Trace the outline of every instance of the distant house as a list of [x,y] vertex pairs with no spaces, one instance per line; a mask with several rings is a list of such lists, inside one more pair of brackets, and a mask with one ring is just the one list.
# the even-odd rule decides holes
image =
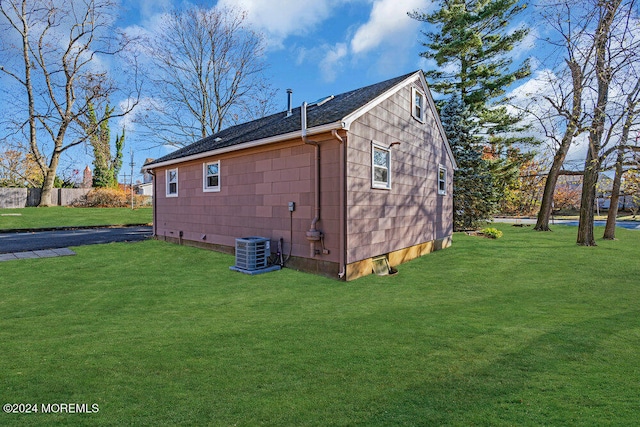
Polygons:
[[154,234],[160,239],[220,250],[233,253],[236,238],[260,236],[270,239],[274,249],[281,238],[289,267],[350,280],[372,273],[373,266],[381,257],[393,266],[450,245],[452,233],[452,177],[456,165],[422,72],[412,73],[335,96],[330,96],[292,110],[290,104],[287,111],[229,128],[146,164],[144,168],[154,176]]
[[[141,171],[143,178],[143,182],[136,185],[136,194],[144,196],[153,196],[153,177],[151,173],[147,170],[144,167]],[[146,158],[145,161],[145,165],[152,162],[154,160],[151,158]]]

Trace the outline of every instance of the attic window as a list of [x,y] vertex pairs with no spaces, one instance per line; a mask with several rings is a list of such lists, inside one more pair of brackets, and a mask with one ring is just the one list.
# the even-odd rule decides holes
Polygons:
[[412,91],[412,116],[417,120],[423,123],[425,122],[425,115],[426,97],[424,93],[413,86]]
[[175,169],[168,169],[166,172],[166,197],[178,197],[178,168]]
[[372,188],[389,189],[391,188],[390,164],[390,151],[388,147],[385,147],[372,141]]

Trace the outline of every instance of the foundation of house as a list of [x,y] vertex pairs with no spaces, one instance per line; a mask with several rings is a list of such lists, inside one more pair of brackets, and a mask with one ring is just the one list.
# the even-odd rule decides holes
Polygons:
[[[391,252],[386,255],[390,266],[394,267],[437,250],[443,249],[451,246],[452,236],[427,242]],[[374,269],[374,259],[379,257],[373,257],[371,258],[348,264],[346,270],[346,280],[349,281],[371,274]]]
[[[382,256],[386,256],[391,267],[395,267],[401,264],[430,253],[451,246],[452,240],[451,235],[447,237],[427,242],[391,252]],[[335,279],[338,278],[340,267],[338,263],[293,256],[286,262],[286,267]],[[235,248],[230,246],[209,243],[164,236],[154,236],[158,240],[166,241],[172,243],[201,248],[234,255]],[[343,279],[347,281],[351,281],[373,273],[374,269],[374,259],[380,256],[373,257],[346,265],[346,274]]]

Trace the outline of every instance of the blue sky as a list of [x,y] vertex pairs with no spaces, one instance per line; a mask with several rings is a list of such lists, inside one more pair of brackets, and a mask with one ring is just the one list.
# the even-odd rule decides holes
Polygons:
[[[220,0],[216,2],[194,1],[190,2],[204,7],[233,6],[246,10],[253,28],[262,33],[267,41],[266,61],[269,65],[267,75],[270,82],[278,92],[278,104],[283,111],[286,107],[286,88],[293,89],[293,105],[340,93],[420,69],[428,69],[434,66],[418,55],[424,49],[419,42],[424,38],[419,31],[427,29],[423,24],[408,17],[407,12],[417,10],[427,13],[435,7],[430,0],[317,0],[311,1],[291,0]],[[154,1],[134,0],[124,2],[122,15],[117,24],[123,28],[140,27],[151,31],[165,11],[185,3],[174,0],[160,0]],[[139,153],[136,157],[157,157],[166,153],[168,148],[147,149],[141,142],[133,141]],[[516,54],[516,61],[524,60],[529,50],[535,48],[536,31]],[[129,140],[135,139],[135,131],[129,133]],[[525,24],[517,21],[513,26]]]
[[[254,29],[262,33],[267,41],[266,58],[268,80],[278,92],[277,104],[283,111],[286,107],[286,88],[293,88],[293,102],[296,107],[304,101],[310,102],[321,97],[340,93],[420,69],[427,65],[420,57],[420,23],[408,17],[406,12],[418,9],[426,12],[433,6],[429,0],[316,0],[312,2],[297,0],[220,0],[216,2],[194,1],[190,2],[204,7],[235,6],[247,11],[248,18]],[[135,0],[122,2],[122,14],[116,24],[123,29],[138,27],[152,31],[164,12],[186,3],[173,0],[160,0],[154,1]],[[137,170],[145,157],[158,157],[168,152],[168,148],[149,148],[145,142],[137,140],[135,127],[128,130],[127,141],[135,146]]]
[[[286,88],[293,88],[295,105],[305,100],[311,101],[324,95],[339,93],[419,69],[423,64],[419,56],[420,48],[418,40],[420,24],[407,16],[407,11],[418,9],[427,10],[431,3],[424,0],[318,0],[312,2],[296,0],[218,0],[217,5],[239,7],[247,11],[249,20],[254,28],[263,34],[267,41],[268,78],[274,87],[279,90],[282,101],[282,108],[286,107]],[[136,25],[149,29],[153,27],[162,13],[172,7],[182,4],[176,1],[164,0],[153,2],[136,0],[125,2],[123,16],[119,23],[124,27]],[[191,2],[209,8],[214,2],[196,2]]]
[[[190,0],[121,0],[121,13],[114,25],[125,31],[143,30],[152,31],[159,23],[162,15],[173,8],[194,4],[205,7],[232,6],[246,10],[253,28],[263,34],[267,40],[266,61],[269,65],[266,78],[278,92],[276,103],[283,111],[286,107],[286,88],[293,89],[293,102],[296,107],[304,101],[310,102],[322,97],[341,93],[420,69],[430,70],[435,66],[418,55],[424,49],[419,42],[424,38],[419,31],[426,30],[425,25],[408,17],[407,12],[417,10],[427,13],[435,8],[434,2],[427,0],[225,0],[212,1]],[[132,147],[135,154],[135,180],[140,178],[139,171],[146,157],[157,158],[171,150],[165,147],[149,148],[157,144],[142,137],[131,117],[123,121],[112,124],[113,131],[122,123],[127,122],[127,138],[125,144],[125,165],[121,173],[129,173],[129,152]],[[84,169],[92,160],[87,149],[80,148],[63,156],[61,168]],[[533,54],[540,45],[537,31],[533,29],[529,38],[513,54],[517,64]],[[528,25],[525,14],[520,21],[512,23],[513,27]]]

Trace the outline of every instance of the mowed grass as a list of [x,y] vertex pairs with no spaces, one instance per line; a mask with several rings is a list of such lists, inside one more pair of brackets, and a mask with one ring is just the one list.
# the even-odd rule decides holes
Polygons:
[[388,277],[369,276],[347,284],[287,269],[259,276],[249,276],[227,270],[235,262],[232,256],[157,241],[77,247],[75,257],[0,262],[0,399],[3,403],[98,403],[98,414],[0,414],[0,425],[162,425],[269,426],[512,425],[636,425],[640,416],[640,232],[617,229],[618,241],[599,241],[599,247],[588,248],[575,246],[576,228],[557,226],[551,234],[498,224],[505,236],[497,241],[456,233],[452,247],[399,266],[399,275]]
[[0,230],[7,229],[27,229],[61,227],[100,226],[109,225],[147,224],[152,222],[152,208],[138,208],[133,210],[129,208],[84,208],[62,207],[57,206],[42,208],[33,207],[16,209],[0,209]]

